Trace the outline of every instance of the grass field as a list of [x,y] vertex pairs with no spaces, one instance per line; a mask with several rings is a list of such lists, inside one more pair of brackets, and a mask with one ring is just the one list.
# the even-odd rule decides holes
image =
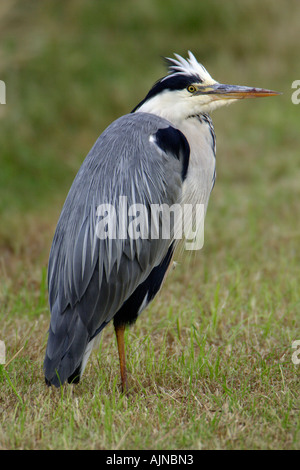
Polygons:
[[[0,449],[300,449],[299,365],[292,363],[293,341],[300,340],[299,321],[300,304],[299,295],[300,274],[299,225],[300,178],[299,129],[300,105],[291,104],[292,82],[300,77],[299,52],[299,25],[300,5],[298,1],[253,0],[222,2],[136,0],[103,2],[3,0],[0,7],[0,79],[6,82],[6,105],[0,105],[0,338],[6,342],[6,364],[0,367]],[[78,387],[46,388],[42,368],[49,322],[46,279],[47,259],[58,216],[71,183],[83,159],[98,136],[111,121],[128,112],[142,99],[152,84],[165,73],[160,57],[177,52],[184,55],[189,48],[219,82],[271,88],[283,92],[282,96],[263,100],[247,100],[212,114],[217,136],[217,182],[212,194],[206,219],[204,248],[191,258],[181,260],[167,280],[161,293],[126,334],[127,357],[131,392],[127,397],[120,393],[118,356],[112,324],[104,332],[99,352],[93,356]]]

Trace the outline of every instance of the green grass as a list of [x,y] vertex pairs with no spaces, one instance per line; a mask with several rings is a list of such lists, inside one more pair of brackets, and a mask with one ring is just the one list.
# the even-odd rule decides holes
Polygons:
[[[7,346],[7,364],[0,366],[0,449],[299,449],[299,366],[292,364],[292,341],[299,339],[300,283],[299,223],[300,177],[299,152],[299,107],[291,103],[291,82],[300,77],[298,38],[299,2],[292,0],[288,9],[284,2],[263,1],[200,2],[129,0],[126,7],[120,0],[109,1],[35,2],[2,2],[0,9],[0,34],[1,44],[0,79],[7,83],[7,105],[0,105],[0,274],[0,336]],[[220,82],[268,87],[285,93],[280,97],[238,103],[213,114],[217,140],[217,182],[211,197],[206,220],[204,249],[190,259],[189,255],[171,272],[161,293],[126,334],[126,351],[131,392],[127,397],[121,394],[116,342],[111,324],[104,331],[99,352],[92,356],[81,383],[75,387],[65,386],[58,390],[45,388],[42,369],[49,322],[46,282],[47,259],[56,222],[69,187],[84,157],[102,130],[114,119],[132,109],[164,70],[159,57],[177,52],[184,54],[189,48]]]

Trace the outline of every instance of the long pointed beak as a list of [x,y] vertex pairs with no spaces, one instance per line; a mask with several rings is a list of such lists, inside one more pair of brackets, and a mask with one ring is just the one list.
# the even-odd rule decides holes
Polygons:
[[216,83],[208,86],[198,86],[195,95],[205,94],[205,95],[209,94],[214,95],[214,99],[237,99],[252,98],[274,96],[282,93],[266,89],[243,86],[229,85]]

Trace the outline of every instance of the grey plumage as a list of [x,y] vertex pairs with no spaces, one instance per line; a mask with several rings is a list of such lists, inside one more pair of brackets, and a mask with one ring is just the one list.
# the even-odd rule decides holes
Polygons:
[[123,116],[110,125],[98,139],[83,163],[75,179],[65,202],[57,227],[51,249],[48,272],[49,296],[50,308],[52,313],[44,367],[47,381],[55,385],[62,383],[79,367],[88,343],[93,336],[107,324],[139,285],[147,278],[153,268],[161,263],[168,251],[171,240],[127,239],[109,239],[101,240],[96,236],[97,206],[108,202],[118,208],[118,197],[126,193],[129,206],[134,203],[141,203],[146,205],[167,203],[171,205],[180,200],[182,192],[182,170],[188,149],[188,145],[180,132],[174,129],[180,136],[178,151],[178,158],[169,155],[155,143],[155,134],[160,130],[166,130],[171,127],[169,122],[152,114],[142,113]]

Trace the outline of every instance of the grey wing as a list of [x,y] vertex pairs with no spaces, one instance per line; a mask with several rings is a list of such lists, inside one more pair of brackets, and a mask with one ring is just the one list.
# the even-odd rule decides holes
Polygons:
[[[65,202],[56,230],[50,254],[48,273],[49,299],[51,314],[49,335],[44,365],[46,380],[56,385],[65,381],[80,364],[88,342],[110,321],[139,286],[143,284],[153,270],[163,262],[172,243],[172,238],[151,238],[148,233],[143,237],[128,238],[128,225],[132,220],[127,211],[138,203],[147,209],[148,218],[153,204],[173,204],[180,200],[183,181],[187,172],[189,157],[189,146],[184,136],[167,121],[151,114],[136,113],[124,116],[110,125],[98,139],[83,163],[75,179]],[[112,231],[105,234],[102,230],[104,226]]]

